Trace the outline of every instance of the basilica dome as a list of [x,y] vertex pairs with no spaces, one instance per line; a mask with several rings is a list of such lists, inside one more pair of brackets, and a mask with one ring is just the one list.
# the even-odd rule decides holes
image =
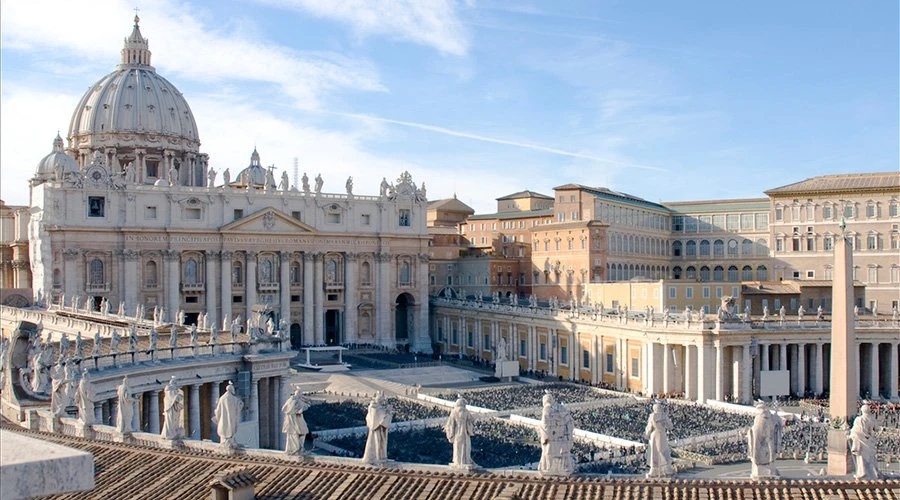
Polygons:
[[237,182],[232,184],[243,187],[250,186],[264,188],[266,187],[274,189],[276,187],[271,175],[270,171],[261,165],[259,154],[255,147],[251,157],[250,165],[243,169],[237,176]]
[[43,158],[38,164],[34,178],[34,182],[38,183],[53,179],[58,175],[63,176],[70,173],[75,173],[79,172],[79,167],[76,162],[72,157],[65,153],[63,140],[58,134],[54,140],[52,152]]
[[200,145],[196,122],[188,104],[181,92],[170,82],[158,74],[150,63],[149,41],[140,34],[139,19],[136,15],[131,35],[126,38],[121,54],[121,63],[111,72],[89,88],[81,99],[72,116],[68,136],[72,150],[96,149],[107,147],[127,148],[156,147],[183,152],[197,152]]

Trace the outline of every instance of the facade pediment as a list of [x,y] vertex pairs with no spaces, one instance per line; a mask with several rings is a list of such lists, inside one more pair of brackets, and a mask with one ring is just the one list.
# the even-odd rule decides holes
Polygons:
[[221,233],[310,233],[315,232],[314,228],[276,209],[269,207],[229,223],[220,228]]

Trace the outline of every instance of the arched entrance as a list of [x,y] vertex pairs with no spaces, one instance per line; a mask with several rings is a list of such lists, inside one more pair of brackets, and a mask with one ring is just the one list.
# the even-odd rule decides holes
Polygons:
[[399,343],[405,343],[409,341],[410,336],[413,332],[413,323],[415,303],[413,296],[407,293],[403,293],[397,297],[395,305],[395,340]]
[[329,346],[339,345],[342,341],[341,335],[343,319],[340,310],[333,309],[325,310],[325,343]]
[[302,337],[301,326],[297,323],[293,323],[290,327],[290,336],[291,348],[294,350],[299,350],[302,344]]

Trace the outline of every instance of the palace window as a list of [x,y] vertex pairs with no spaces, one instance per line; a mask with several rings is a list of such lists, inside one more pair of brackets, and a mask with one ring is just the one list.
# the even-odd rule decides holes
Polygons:
[[62,286],[62,274],[60,269],[58,268],[57,268],[53,270],[53,287],[56,288],[61,288]]
[[713,273],[713,280],[716,281],[723,281],[724,279],[724,270],[722,266],[715,266]]
[[371,285],[371,266],[369,262],[363,261],[360,266],[361,284],[366,286]]
[[243,283],[243,266],[241,262],[234,262],[232,266],[232,281],[233,285],[237,286],[241,286]]
[[605,369],[606,373],[610,374],[614,373],[614,353],[608,351],[605,356],[606,358]]
[[156,219],[157,217],[157,207],[155,206],[147,206],[145,209],[145,219]]
[[742,280],[745,281],[752,281],[753,279],[753,270],[751,266],[747,265],[742,268]]
[[778,221],[783,221],[783,207],[779,205],[776,205],[775,210],[775,220]]
[[766,266],[758,266],[756,275],[757,273],[756,279],[759,281],[767,281],[768,279],[768,272]]
[[411,267],[409,261],[403,260],[405,261],[401,261],[399,268],[399,284],[402,286],[407,286],[411,285]]
[[275,265],[272,256],[267,255],[262,257],[259,264],[259,281],[263,284],[270,284],[275,282]]
[[105,217],[105,197],[99,196],[88,196],[88,217],[93,217],[100,218]]
[[290,277],[292,285],[300,285],[302,282],[302,270],[301,266],[299,262],[293,261],[290,266]]
[[522,339],[523,340],[520,340],[519,352],[519,356],[522,357],[526,357],[527,355],[527,344],[526,340]]
[[692,240],[689,240],[685,246],[686,250],[686,256],[691,257],[695,256],[696,254],[696,242]]
[[699,255],[702,257],[709,257],[710,255],[710,244],[708,240],[703,240],[700,242],[699,251]]
[[744,239],[741,244],[741,255],[748,256],[753,254],[753,242],[748,239]]
[[866,207],[866,217],[869,218],[875,218],[877,212],[875,203],[869,202]]
[[103,261],[98,258],[94,258],[90,263],[89,268],[89,272],[90,284],[97,286],[105,284],[105,274],[104,265]]
[[200,278],[198,268],[198,263],[194,258],[190,258],[184,262],[184,283],[190,285],[200,284]]
[[682,250],[683,246],[681,241],[675,241],[672,245],[672,255],[675,257],[681,257],[682,255]]
[[738,268],[735,266],[730,266],[728,269],[728,281],[733,282],[739,281],[738,280],[738,273],[739,275]]
[[568,365],[568,350],[566,346],[561,346],[560,349],[560,359],[559,361],[561,365]]
[[831,220],[833,216],[832,211],[832,206],[829,204],[825,204],[823,207],[823,219],[827,220]]
[[143,273],[143,280],[145,288],[156,288],[158,284],[158,267],[155,261],[152,260],[145,263]]
[[710,270],[707,266],[703,266],[700,270],[700,279],[704,281],[709,281],[710,277]]
[[399,209],[399,226],[404,227],[409,227],[411,223],[411,215],[409,209]]

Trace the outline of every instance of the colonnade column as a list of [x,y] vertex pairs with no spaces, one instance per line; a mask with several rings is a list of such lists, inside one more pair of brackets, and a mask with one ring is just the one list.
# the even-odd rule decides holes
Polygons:
[[888,385],[889,391],[889,399],[892,401],[898,401],[898,379],[900,368],[900,354],[898,354],[898,348],[900,348],[900,343],[895,342],[890,344],[891,351],[889,357],[889,381]]
[[281,432],[282,424],[282,414],[281,410],[282,406],[281,381],[283,377],[270,377],[270,396],[269,403],[270,419],[273,425],[270,428],[270,447],[275,448],[279,448],[282,434]]
[[103,402],[94,402],[94,414],[95,422],[101,424],[106,425],[106,422],[104,421],[103,406]]
[[684,378],[683,382],[685,398],[689,400],[696,400],[695,379],[697,377],[696,370],[692,365],[694,363],[696,355],[692,355],[690,345],[685,345],[682,347],[684,350],[684,364],[683,368]]
[[283,404],[292,393],[289,383],[289,377],[285,376],[281,376],[279,386],[280,388],[278,404],[276,410],[279,415],[279,423],[276,431],[279,437],[278,442],[278,446],[280,449],[284,449],[286,442],[286,435],[281,431],[284,417],[281,411]]
[[[232,275],[231,262],[233,253],[230,251],[223,251],[220,253],[221,267],[221,308],[222,318],[228,318],[232,321]],[[224,328],[230,328],[230,325],[223,325]]]
[[429,275],[429,257],[427,253],[420,253],[418,256],[418,271],[416,274],[416,294],[415,298],[416,302],[415,314],[417,314],[412,340],[413,346],[419,351],[428,352],[432,352],[432,341],[428,329]]
[[180,308],[180,272],[179,268],[180,260],[180,252],[173,250],[164,250],[164,262],[167,279],[165,284],[166,294],[166,306],[169,317],[169,321],[175,322],[177,313]]
[[189,437],[192,439],[199,440],[201,435],[200,422],[200,402],[199,398],[200,384],[191,384],[189,391]]
[[787,352],[788,344],[778,344],[779,348],[779,365],[778,370],[788,370],[787,359]]
[[532,354],[528,356],[528,360],[529,370],[536,370],[536,365],[538,353],[537,341],[536,326],[532,325],[529,325],[528,330],[528,342],[530,350]]
[[315,345],[313,314],[314,306],[313,286],[314,274],[313,265],[314,259],[313,254],[309,252],[303,252],[303,279],[304,283],[303,290],[303,339],[302,344],[307,345]]
[[813,365],[814,373],[813,390],[816,396],[821,395],[824,391],[824,381],[823,377],[824,369],[823,362],[824,364],[824,344],[820,342],[814,344],[815,347]]
[[[279,253],[280,260],[279,264],[280,274],[279,286],[280,296],[280,316],[279,327],[283,324],[289,328],[291,323],[290,298],[290,262],[291,252],[283,251]],[[288,335],[290,331],[281,333],[283,335]]]
[[[209,395],[210,415],[214,413],[218,402],[219,394],[219,382],[212,382],[208,385],[210,385]],[[210,425],[210,441],[218,441],[217,430],[217,425]]]
[[315,344],[320,345],[325,344],[324,335],[324,255],[321,253],[314,253],[314,284],[313,288],[314,294],[314,303],[313,320]]
[[739,398],[742,403],[748,403],[752,401],[751,382],[753,370],[751,354],[749,344],[741,346],[742,352],[740,367],[740,383]]
[[706,346],[701,339],[697,347],[697,401],[703,403],[709,398],[713,385],[707,376],[707,371],[706,367],[711,357],[709,350],[712,348]]
[[668,395],[673,390],[673,368],[671,365],[672,358],[670,355],[670,344],[666,343],[662,343],[663,355],[662,363],[663,371],[663,392]]
[[216,261],[219,257],[220,251],[205,251],[206,265],[206,284],[205,288],[206,298],[206,312],[207,328],[218,330],[221,326],[218,321],[217,308],[218,301],[216,273]]
[[724,367],[725,358],[724,353],[725,346],[720,344],[714,347],[716,351],[715,356],[715,360],[716,364],[715,369],[715,399],[721,401],[725,400]]
[[253,306],[255,306],[257,302],[257,261],[258,253],[255,251],[246,251],[246,294],[245,298],[246,312],[247,312],[245,320],[251,316]]
[[615,381],[616,389],[622,390],[622,373],[620,367],[621,363],[620,360],[621,352],[619,339],[615,339],[614,344],[613,369],[615,373]]
[[870,352],[870,381],[869,388],[870,398],[879,398],[879,380],[880,376],[878,348],[880,343],[876,342],[872,342]]
[[358,336],[358,313],[357,309],[358,287],[357,281],[358,257],[357,253],[347,252],[345,255],[345,267],[344,300],[345,304],[344,313],[344,343],[356,343]]
[[142,396],[138,394],[138,397],[135,397],[133,403],[132,425],[132,429],[137,432],[141,432],[143,430],[141,426],[141,411],[140,404],[142,400]]
[[769,344],[761,343],[760,346],[760,371],[770,371],[769,356]]
[[250,404],[249,412],[250,420],[258,422],[259,408],[259,392],[258,388],[259,380],[251,380],[250,387],[250,397],[249,406]]
[[148,432],[155,434],[159,434],[161,430],[160,425],[159,390],[151,390],[149,397],[149,427]]
[[124,278],[126,285],[124,288],[124,311],[129,315],[133,313],[136,309],[138,301],[138,291],[141,287],[142,278],[138,265],[138,261],[140,257],[140,252],[132,249],[126,249],[123,251],[124,261]]
[[806,381],[807,377],[805,343],[797,343],[797,391],[800,397],[804,397],[806,390]]

